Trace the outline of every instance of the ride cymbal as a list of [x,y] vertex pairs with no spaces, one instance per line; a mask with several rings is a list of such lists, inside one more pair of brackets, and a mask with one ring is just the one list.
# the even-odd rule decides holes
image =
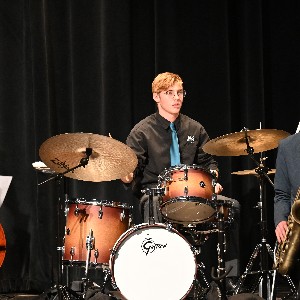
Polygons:
[[110,137],[89,133],[67,133],[51,137],[42,144],[39,150],[39,154],[41,159],[49,168],[57,173],[63,173],[79,165],[82,160],[87,157],[87,153],[90,153],[89,159],[86,166],[77,168],[63,175],[78,180],[97,182],[108,181],[122,178],[132,172],[135,168],[137,164],[137,158],[133,150],[126,145]]
[[[257,174],[256,169],[252,169],[250,170],[245,170],[233,172],[230,174],[239,175],[258,175],[258,172]],[[276,169],[269,169],[267,172],[267,174],[274,174],[276,173]]]
[[240,132],[233,133],[221,136],[217,138],[211,140],[204,145],[203,150],[207,153],[218,156],[233,156],[248,155],[247,148],[246,137],[248,138],[249,146],[253,148],[253,153],[257,153],[277,148],[280,140],[290,135],[289,133],[281,130],[271,129],[259,129],[255,130],[244,130]]

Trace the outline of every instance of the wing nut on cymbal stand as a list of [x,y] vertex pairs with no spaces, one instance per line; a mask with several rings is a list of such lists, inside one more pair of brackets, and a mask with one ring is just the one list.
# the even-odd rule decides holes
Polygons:
[[37,184],[40,185],[41,185],[45,183],[54,179],[60,178],[60,179],[66,174],[72,172],[77,169],[81,167],[84,167],[84,169],[87,164],[88,166],[89,158],[92,153],[92,148],[86,148],[85,155],[86,153],[86,156],[82,158],[81,157],[80,163],[76,166],[72,168],[68,169],[65,171],[61,173],[57,173],[56,175],[51,177],[44,181],[40,183]]

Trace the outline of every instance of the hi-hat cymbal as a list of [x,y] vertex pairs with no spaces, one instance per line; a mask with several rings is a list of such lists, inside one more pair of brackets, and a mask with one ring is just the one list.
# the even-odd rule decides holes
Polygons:
[[119,179],[133,172],[137,164],[137,157],[131,148],[124,144],[110,137],[89,133],[67,133],[52,137],[45,141],[41,146],[39,150],[39,154],[42,161],[51,169],[58,173],[63,173],[79,165],[82,159],[88,156],[85,153],[91,151],[88,163],[85,167],[80,167],[68,173],[64,174],[64,176],[79,180],[97,182]]
[[280,140],[290,135],[289,133],[281,130],[271,129],[259,129],[255,130],[246,130],[221,136],[217,138],[211,140],[204,145],[203,150],[207,153],[218,156],[234,156],[247,155],[246,134],[248,138],[249,146],[253,148],[255,154],[257,153],[277,148]]
[[[252,169],[250,170],[245,170],[233,172],[230,174],[239,175],[258,175],[258,174],[255,170],[257,169]],[[275,174],[276,170],[277,169],[269,169],[267,172],[267,174]]]

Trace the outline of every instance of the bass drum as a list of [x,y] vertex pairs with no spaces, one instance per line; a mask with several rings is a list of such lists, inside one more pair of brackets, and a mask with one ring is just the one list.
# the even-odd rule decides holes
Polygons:
[[112,276],[112,282],[120,291],[125,298],[131,300],[175,300],[184,299],[192,288],[196,273],[197,268],[196,259],[191,246],[183,236],[178,231],[167,225],[158,223],[151,225],[144,223],[131,228],[120,237],[116,243],[111,254],[110,261],[110,268]]

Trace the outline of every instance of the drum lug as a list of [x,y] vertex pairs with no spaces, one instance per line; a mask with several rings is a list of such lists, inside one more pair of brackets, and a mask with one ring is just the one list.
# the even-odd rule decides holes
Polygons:
[[125,215],[124,208],[120,215],[120,220],[121,222],[125,219]]
[[70,252],[71,257],[71,261],[73,261],[73,257],[75,254],[75,247],[73,247],[75,246],[71,247]]
[[205,188],[206,186],[205,182],[204,181],[200,181],[199,184],[199,185],[201,188]]
[[97,260],[99,256],[99,250],[97,249],[95,249],[94,254],[95,260],[95,264],[97,264]]
[[64,209],[65,216],[66,218],[69,212],[69,207],[67,206],[65,206],[65,211]]
[[195,256],[199,255],[201,251],[200,252],[200,248],[197,249],[195,246],[191,246],[191,250],[192,252]]
[[103,218],[103,211],[102,206],[101,204],[98,214],[98,218],[101,219]]
[[116,254],[116,250],[114,249],[110,249],[110,253],[112,257],[113,255],[113,258]]
[[66,235],[70,235],[70,229],[68,227],[66,230]]
[[171,223],[167,223],[166,225],[166,229],[169,231],[173,231],[173,227]]
[[186,198],[188,194],[188,186],[185,186],[184,189],[184,194]]
[[184,180],[187,181],[188,181],[188,170],[186,167],[184,170]]

